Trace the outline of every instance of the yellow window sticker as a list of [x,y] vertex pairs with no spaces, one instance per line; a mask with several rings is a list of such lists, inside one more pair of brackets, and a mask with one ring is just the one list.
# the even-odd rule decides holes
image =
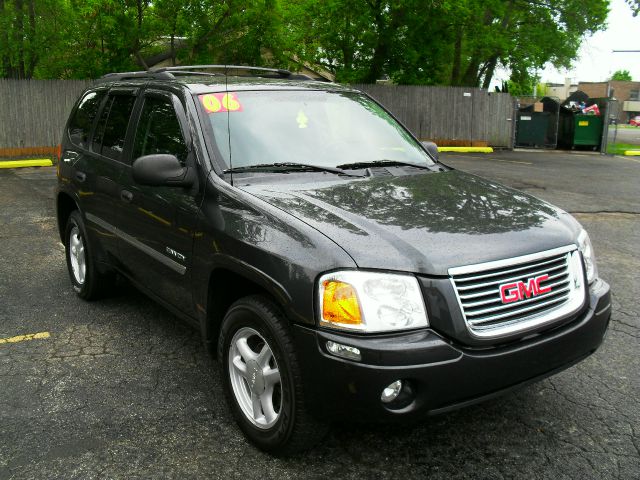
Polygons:
[[200,99],[205,109],[209,113],[216,113],[225,112],[242,111],[243,109],[235,93],[216,93],[214,94],[208,94],[200,95]]
[[302,128],[307,128],[308,120],[308,118],[302,110],[299,110],[296,119],[299,128],[304,129]]

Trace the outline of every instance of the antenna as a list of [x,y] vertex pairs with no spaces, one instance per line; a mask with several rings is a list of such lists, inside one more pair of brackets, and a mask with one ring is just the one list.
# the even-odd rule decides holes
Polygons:
[[[229,161],[230,177],[230,181],[232,186],[234,185],[233,174],[232,158],[231,143],[230,120],[230,113],[227,108],[227,125],[228,141]],[[228,100],[228,92],[229,94],[228,85],[228,71],[226,63],[224,70],[225,80],[225,94]]]

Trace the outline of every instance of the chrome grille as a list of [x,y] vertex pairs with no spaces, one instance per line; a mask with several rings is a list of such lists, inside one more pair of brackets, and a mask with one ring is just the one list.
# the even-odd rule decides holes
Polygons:
[[[450,274],[467,327],[475,337],[496,337],[533,329],[545,324],[550,323],[578,310],[584,301],[585,291],[581,259],[574,245],[553,250],[511,259],[449,269]],[[503,302],[501,295],[501,286],[508,292],[521,298],[508,302]],[[530,294],[534,279],[544,276],[538,283],[541,291],[538,295]]]

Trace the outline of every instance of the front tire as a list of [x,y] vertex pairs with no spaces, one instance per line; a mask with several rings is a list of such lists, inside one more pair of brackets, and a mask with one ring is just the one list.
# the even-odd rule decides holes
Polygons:
[[69,274],[73,288],[80,297],[86,300],[96,299],[104,295],[109,289],[113,283],[113,276],[109,274],[103,274],[98,271],[93,250],[89,244],[84,223],[80,212],[76,210],[70,214],[65,231],[65,255]]
[[231,306],[224,319],[218,345],[218,351],[227,401],[240,428],[250,441],[263,450],[276,455],[288,455],[310,448],[323,438],[327,427],[313,419],[305,409],[304,395],[300,372],[287,322],[274,303],[262,296],[252,296],[241,299]]

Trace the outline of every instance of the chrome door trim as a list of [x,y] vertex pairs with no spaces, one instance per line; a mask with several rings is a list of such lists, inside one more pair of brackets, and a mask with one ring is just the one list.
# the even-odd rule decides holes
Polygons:
[[86,213],[85,215],[88,220],[108,231],[112,233],[126,242],[169,268],[183,276],[186,272],[186,267],[163,254],[155,250],[137,239],[98,217],[90,213]]

